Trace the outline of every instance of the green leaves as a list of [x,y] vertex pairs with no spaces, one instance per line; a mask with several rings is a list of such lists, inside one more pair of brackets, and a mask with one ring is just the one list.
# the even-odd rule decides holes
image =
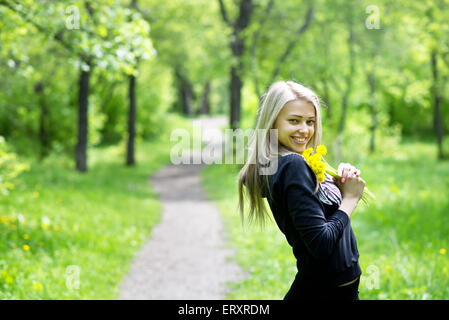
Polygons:
[[27,164],[23,163],[17,159],[16,155],[9,150],[3,137],[0,135],[0,196],[5,196],[9,194],[10,190],[14,190],[15,186],[14,182],[19,174],[24,171],[29,170],[29,166]]

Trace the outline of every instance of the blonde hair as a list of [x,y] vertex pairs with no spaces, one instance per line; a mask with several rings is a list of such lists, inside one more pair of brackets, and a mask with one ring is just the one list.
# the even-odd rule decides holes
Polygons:
[[[262,163],[267,163],[278,157],[294,152],[281,145],[277,148],[273,148],[269,130],[273,128],[275,122],[281,110],[287,102],[294,100],[303,99],[313,104],[316,113],[315,132],[312,138],[309,142],[306,147],[315,149],[321,142],[322,130],[320,106],[320,102],[318,96],[310,89],[300,84],[293,81],[280,81],[272,84],[266,93],[262,95],[257,114],[257,119],[254,131],[249,140],[248,147],[248,159],[239,173],[238,182],[239,206],[238,204],[242,225],[244,222],[244,185],[246,198],[249,200],[249,212],[248,217],[250,223],[255,220],[262,226],[264,226],[266,219],[270,217],[266,209],[266,205],[262,196],[262,190],[265,189],[270,193],[269,182],[269,176],[261,174]],[[266,130],[266,134],[261,135],[257,134],[259,129]],[[318,181],[316,191],[318,190]]]

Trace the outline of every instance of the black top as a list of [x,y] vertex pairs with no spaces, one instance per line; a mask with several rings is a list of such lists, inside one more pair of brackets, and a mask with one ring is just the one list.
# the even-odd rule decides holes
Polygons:
[[300,282],[309,285],[336,286],[350,281],[361,275],[361,269],[358,262],[359,255],[355,237],[348,215],[344,212],[338,209],[341,202],[341,192],[327,173],[324,182],[320,184],[319,191],[314,193],[316,186],[316,176],[304,158],[299,154],[289,154],[278,158],[278,167],[276,173],[270,177],[270,184],[271,197],[265,191],[262,196],[266,196],[278,227],[285,235],[288,242],[292,247],[293,253],[297,260],[298,278]]

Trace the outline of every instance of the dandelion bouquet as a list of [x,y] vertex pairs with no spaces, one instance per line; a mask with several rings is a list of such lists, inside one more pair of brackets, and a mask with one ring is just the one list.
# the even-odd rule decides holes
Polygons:
[[[316,151],[313,155],[313,148],[309,148],[303,151],[302,155],[306,160],[309,165],[315,173],[320,183],[324,182],[325,178],[325,172],[340,181],[341,177],[338,175],[338,171],[328,164],[322,157],[327,154],[327,148],[323,145],[319,145],[316,149]],[[370,200],[372,201],[376,200],[374,194],[370,192],[366,186],[365,187],[361,199],[366,205]]]

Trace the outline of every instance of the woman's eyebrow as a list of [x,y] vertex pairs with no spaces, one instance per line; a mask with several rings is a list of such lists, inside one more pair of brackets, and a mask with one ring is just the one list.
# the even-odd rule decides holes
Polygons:
[[312,116],[304,117],[300,115],[292,114],[289,116],[292,116],[301,118],[305,118],[312,119],[316,117],[314,116]]

